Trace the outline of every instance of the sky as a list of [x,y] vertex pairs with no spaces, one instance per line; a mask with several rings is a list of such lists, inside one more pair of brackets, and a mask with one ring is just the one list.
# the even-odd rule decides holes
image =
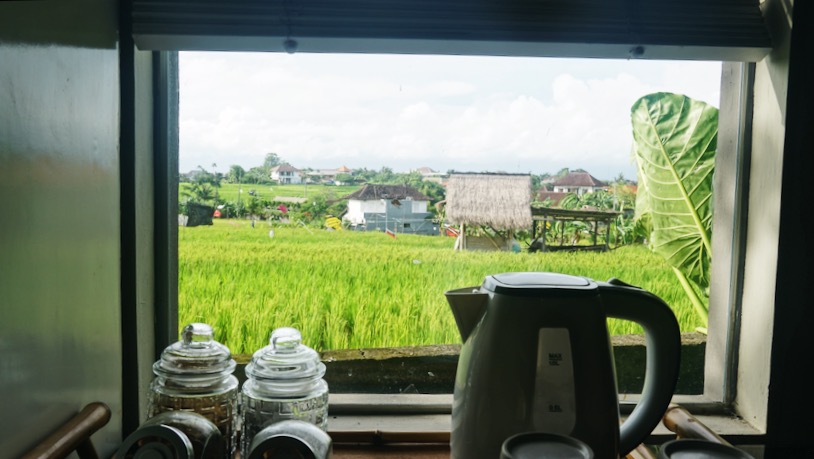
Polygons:
[[226,173],[233,164],[247,169],[262,165],[266,154],[273,153],[296,168],[335,169],[343,166],[376,170],[386,167],[400,173],[427,166],[437,171],[529,173],[555,173],[564,168],[584,169],[602,181],[622,176],[636,180],[636,166],[632,157],[631,106],[642,96],[656,92],[673,92],[719,106],[721,62],[498,57],[345,54],[202,52],[180,52],[180,138],[179,168],[182,173],[202,167],[208,171]]

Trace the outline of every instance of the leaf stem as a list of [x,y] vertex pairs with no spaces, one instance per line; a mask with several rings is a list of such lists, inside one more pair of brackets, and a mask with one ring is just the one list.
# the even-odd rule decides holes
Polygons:
[[687,278],[681,271],[674,267],[671,268],[679,281],[697,313],[701,318],[706,329],[708,322],[708,308],[703,304],[696,291],[692,286]]

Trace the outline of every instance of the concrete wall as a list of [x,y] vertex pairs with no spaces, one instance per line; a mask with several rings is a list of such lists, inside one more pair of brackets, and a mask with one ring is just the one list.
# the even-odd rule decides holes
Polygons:
[[108,453],[119,444],[121,435],[122,361],[120,306],[119,56],[116,46],[116,4],[108,1],[0,2],[0,230],[0,404],[4,413],[0,418],[0,457],[17,457],[91,401],[104,401],[112,410],[112,420],[95,438],[98,450]]

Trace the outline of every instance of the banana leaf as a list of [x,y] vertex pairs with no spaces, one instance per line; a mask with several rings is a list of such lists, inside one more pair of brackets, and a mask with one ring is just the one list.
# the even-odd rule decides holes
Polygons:
[[681,95],[669,93],[653,93],[636,100],[631,110],[635,154],[639,175],[639,194],[643,194],[637,203],[639,215],[649,213],[652,226],[650,246],[653,251],[663,256],[683,282],[689,280],[702,292],[708,292],[711,255],[712,208],[712,189],[715,153],[717,148],[718,110],[709,104]]

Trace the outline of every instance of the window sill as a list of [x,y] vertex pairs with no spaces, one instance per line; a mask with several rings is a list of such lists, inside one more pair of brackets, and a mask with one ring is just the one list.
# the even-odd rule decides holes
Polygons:
[[[330,400],[328,429],[337,444],[347,443],[377,445],[400,444],[449,444],[452,394],[429,395],[415,394],[330,394]],[[688,409],[698,420],[728,441],[736,445],[760,445],[763,440],[763,433],[735,415],[725,412],[720,405],[695,396],[675,396],[674,402]],[[660,424],[646,440],[646,444],[659,444],[674,438],[675,434]],[[637,396],[629,396],[619,403],[623,418],[631,411]]]

